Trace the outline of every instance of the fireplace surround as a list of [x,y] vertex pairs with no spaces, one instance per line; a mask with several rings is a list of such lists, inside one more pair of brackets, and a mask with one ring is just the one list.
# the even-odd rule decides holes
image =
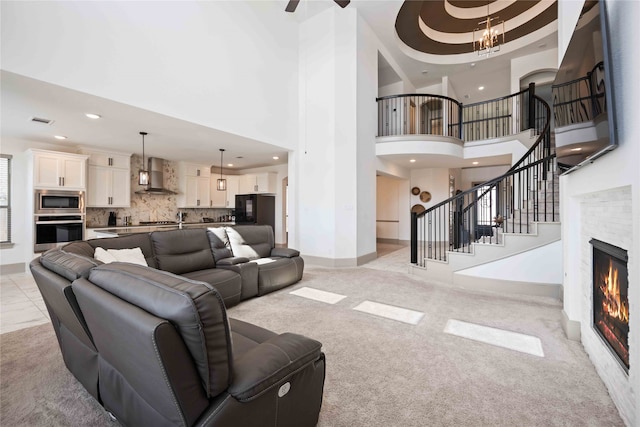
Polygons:
[[623,249],[597,239],[591,239],[593,258],[592,262],[593,268],[592,282],[593,294],[593,328],[627,373],[629,368],[629,347],[628,343],[629,325],[628,276],[627,266],[628,258],[627,251]]

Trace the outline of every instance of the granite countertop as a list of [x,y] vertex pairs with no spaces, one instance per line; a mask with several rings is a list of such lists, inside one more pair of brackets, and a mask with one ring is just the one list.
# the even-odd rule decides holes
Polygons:
[[[93,230],[97,234],[101,234],[115,236],[120,236],[137,233],[147,233],[155,231],[170,230],[176,230],[182,227],[178,224],[163,224],[161,225],[142,225],[120,226],[87,226],[87,230]],[[235,225],[235,222],[199,222],[195,223],[183,223],[182,228],[201,228],[215,227],[227,225]]]

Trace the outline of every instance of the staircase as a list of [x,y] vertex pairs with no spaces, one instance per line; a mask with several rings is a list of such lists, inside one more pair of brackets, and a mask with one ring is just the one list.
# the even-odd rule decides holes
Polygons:
[[[410,272],[433,281],[469,288],[545,296],[559,297],[561,277],[553,271],[561,272],[561,240],[559,201],[559,183],[555,155],[552,151],[549,124],[550,110],[545,102],[534,96],[534,101],[540,104],[535,110],[537,114],[530,122],[543,124],[536,131],[538,138],[528,152],[505,174],[450,198],[420,214],[412,214],[411,263]],[[528,271],[526,275],[518,275],[523,271]]]

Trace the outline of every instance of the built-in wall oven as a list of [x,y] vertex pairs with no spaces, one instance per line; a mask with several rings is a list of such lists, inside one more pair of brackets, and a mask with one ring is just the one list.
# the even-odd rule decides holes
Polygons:
[[34,252],[42,252],[68,242],[84,239],[85,227],[85,214],[84,191],[35,190],[34,219]]

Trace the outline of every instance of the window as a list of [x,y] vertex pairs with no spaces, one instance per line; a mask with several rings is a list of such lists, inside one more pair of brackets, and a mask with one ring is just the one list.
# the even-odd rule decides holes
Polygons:
[[0,244],[9,243],[11,242],[11,218],[10,195],[10,176],[11,160],[12,156],[8,155],[0,154]]

